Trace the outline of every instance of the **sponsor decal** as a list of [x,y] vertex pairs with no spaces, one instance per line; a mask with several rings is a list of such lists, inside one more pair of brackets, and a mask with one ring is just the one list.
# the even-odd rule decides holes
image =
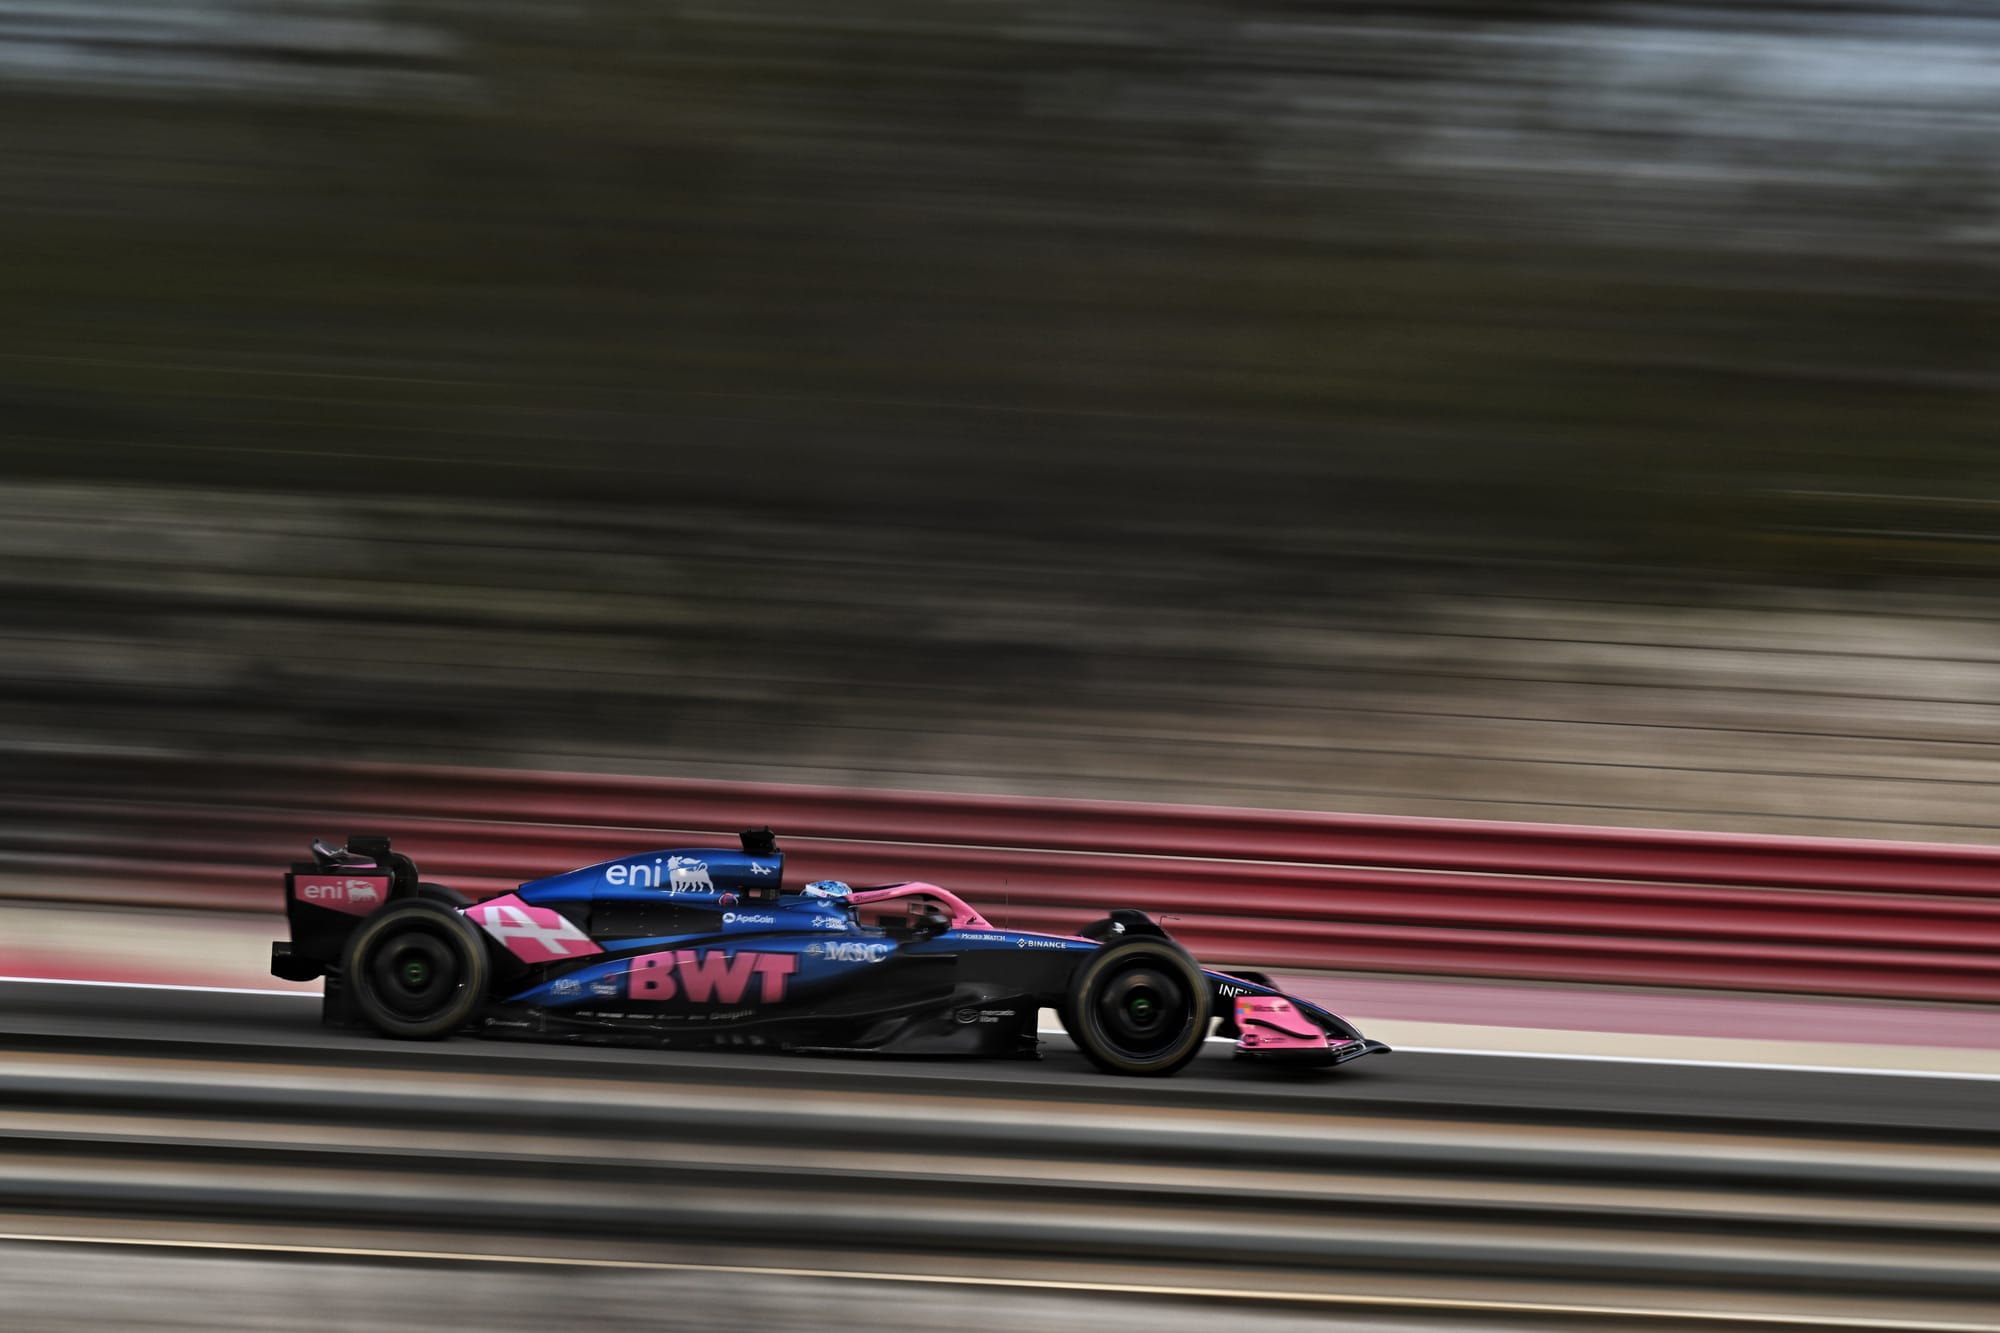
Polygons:
[[622,995],[623,989],[618,979],[614,977],[595,979],[586,984],[588,992],[593,998],[616,998]]
[[1216,990],[1219,995],[1226,998],[1235,998],[1249,996],[1256,993],[1236,984],[1228,983],[1217,983]]
[[844,917],[823,915],[812,918],[811,925],[817,929],[847,931],[850,927],[851,923]]
[[893,951],[893,945],[886,942],[829,942],[815,941],[804,950],[808,955],[832,962],[880,963]]
[[964,1025],[983,1024],[996,1024],[1002,1020],[1016,1017],[1017,1011],[1013,1009],[980,1009],[967,1007],[958,1009],[954,1016],[957,1022]]
[[464,914],[524,962],[537,963],[596,954],[603,951],[572,923],[558,912],[525,904],[515,895],[510,894],[469,907]]
[[1012,937],[1004,934],[991,933],[954,932],[952,938],[956,941],[1012,942]]
[[755,1002],[769,1004],[781,1001],[799,962],[793,954],[721,949],[679,949],[641,955],[631,959],[625,978],[628,999],[667,1003],[682,998],[693,1004],[714,1003],[729,1005],[745,1003],[752,981],[758,982]]
[[1239,1044],[1244,1047],[1292,1050],[1328,1049],[1329,1041],[1325,1032],[1301,1015],[1290,1001],[1278,996],[1243,996],[1234,1000],[1237,1023],[1242,1032]]
[[605,867],[606,884],[636,887],[666,888],[670,893],[712,892],[714,888],[707,863],[696,858],[675,855],[655,859],[650,864],[643,862],[620,862]]
[[553,993],[560,996],[568,996],[577,994],[581,989],[581,983],[574,977],[563,977],[554,981],[551,988]]
[[753,861],[749,865],[750,872],[754,875],[761,876],[768,876],[776,873],[776,867]]
[[732,907],[738,904],[739,900],[739,896],[733,892],[725,892],[719,895],[718,900],[719,905],[726,907]]
[[767,926],[775,923],[775,919],[771,914],[724,912],[722,920],[725,925],[749,926],[754,925]]
[[362,915],[372,911],[385,900],[389,881],[384,878],[361,878],[310,876],[295,876],[294,881],[294,896],[297,900],[349,914]]
[[1026,949],[1030,948],[1047,949],[1065,949],[1069,947],[1068,942],[1062,941],[1023,937],[1015,941],[1017,948]]
[[707,863],[694,858],[673,856],[668,858],[667,868],[674,892],[691,891],[713,891],[714,886],[710,877]]

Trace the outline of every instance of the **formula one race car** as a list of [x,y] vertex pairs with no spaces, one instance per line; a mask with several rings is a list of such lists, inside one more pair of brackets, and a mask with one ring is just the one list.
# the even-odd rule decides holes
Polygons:
[[741,834],[741,849],[681,849],[640,854],[562,873],[474,905],[444,886],[421,882],[415,865],[383,836],[353,837],[343,849],[314,841],[312,862],[295,864],[285,878],[290,940],[273,943],[271,971],[285,980],[326,979],[324,1013],[329,1024],[362,1023],[392,1038],[435,1039],[458,1033],[582,1042],[837,1053],[1032,1056],[1038,1047],[1038,1012],[1051,1007],[1084,1055],[1105,1071],[1138,1075],[1169,1075],[1195,1057],[1218,1015],[1240,1058],[1328,1066],[1387,1049],[1328,1011],[1278,992],[1262,975],[1208,972],[1143,913],[1119,910],[1072,936],[998,929],[944,888],[920,882],[857,890],[828,880],[787,891],[775,836],[762,828]]

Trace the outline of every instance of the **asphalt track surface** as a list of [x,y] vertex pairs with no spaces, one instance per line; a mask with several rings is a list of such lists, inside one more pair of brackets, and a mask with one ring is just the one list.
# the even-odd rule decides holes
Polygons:
[[23,1327],[283,1328],[389,1323],[445,1299],[463,1327],[1187,1327],[1603,1327],[2000,1329],[2000,1083],[1976,1079],[1398,1052],[1310,1075],[1264,1072],[1215,1047],[1177,1078],[1141,1081],[1098,1075],[1058,1036],[1038,1062],[891,1061],[661,1052],[467,1040],[410,1045],[317,1026],[317,1004],[297,996],[0,983],[0,1293]]

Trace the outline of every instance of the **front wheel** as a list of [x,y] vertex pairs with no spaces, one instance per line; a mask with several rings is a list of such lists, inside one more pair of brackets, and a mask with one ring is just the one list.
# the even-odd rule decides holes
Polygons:
[[341,978],[350,1010],[384,1035],[426,1041],[447,1036],[471,1020],[485,996],[489,971],[484,943],[462,916],[442,904],[415,898],[392,904],[366,919],[350,937],[343,955]]
[[1210,1022],[1210,984],[1189,954],[1165,940],[1141,937],[1098,951],[1076,973],[1062,1011],[1065,1026],[1086,1057],[1105,1072],[1156,1076],[1174,1073],[1198,1055]]

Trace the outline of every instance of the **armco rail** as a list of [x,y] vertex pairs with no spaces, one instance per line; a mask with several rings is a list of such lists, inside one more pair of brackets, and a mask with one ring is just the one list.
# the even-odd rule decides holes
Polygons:
[[1009,925],[1067,929],[1113,906],[1151,910],[1202,955],[1243,964],[1748,989],[2000,1003],[2000,849],[1417,819],[349,763],[194,765],[170,758],[66,759],[16,764],[0,788],[0,859],[18,890],[46,896],[274,912],[278,868],[298,857],[310,835],[386,831],[434,878],[478,895],[634,849],[727,842],[740,827],[769,824],[780,832],[793,880],[831,875],[862,884],[924,878],[955,888]]
[[[65,1218],[119,1217],[121,1234],[226,1234],[283,1219],[290,1239],[368,1248],[420,1233],[425,1249],[550,1254],[550,1238],[623,1256],[874,1268],[978,1254],[1073,1279],[1176,1282],[1282,1293],[1316,1281],[1378,1293],[1386,1282],[1431,1296],[1534,1282],[1538,1301],[1582,1301],[1615,1285],[1620,1304],[1677,1305],[1679,1318],[1452,1322],[1454,1326],[1677,1330],[1708,1326],[1689,1306],[1790,1311],[1792,1327],[1848,1328],[1829,1313],[1846,1301],[1896,1313],[1853,1328],[1969,1329],[1926,1302],[1950,1299],[1966,1311],[2000,1309],[2000,1271],[1992,1262],[2000,1134],[1963,1100],[1911,1085],[1901,1103],[1849,1106],[1837,1094],[1803,1109],[1771,1083],[1707,1077],[1708,1096],[1610,1077],[1581,1093],[1530,1073],[1518,1082],[1483,1073],[1410,1085],[1351,1078],[1285,1086],[1186,1077],[1113,1090],[1053,1062],[992,1079],[960,1066],[583,1057],[561,1049],[299,1044],[281,1015],[250,997],[163,997],[153,1014],[112,1017],[74,992],[50,1000],[0,1042],[30,1058],[0,1063],[0,1102],[36,1123],[9,1131],[0,1209],[48,1218],[33,1231],[68,1229]],[[715,1288],[739,1294],[753,1276],[736,1272]],[[199,1133],[160,1133],[162,1119],[200,1126]],[[1774,1326],[1719,1318],[1717,1330]],[[575,1302],[581,1274],[557,1286]],[[742,1327],[741,1305],[715,1317]]]

